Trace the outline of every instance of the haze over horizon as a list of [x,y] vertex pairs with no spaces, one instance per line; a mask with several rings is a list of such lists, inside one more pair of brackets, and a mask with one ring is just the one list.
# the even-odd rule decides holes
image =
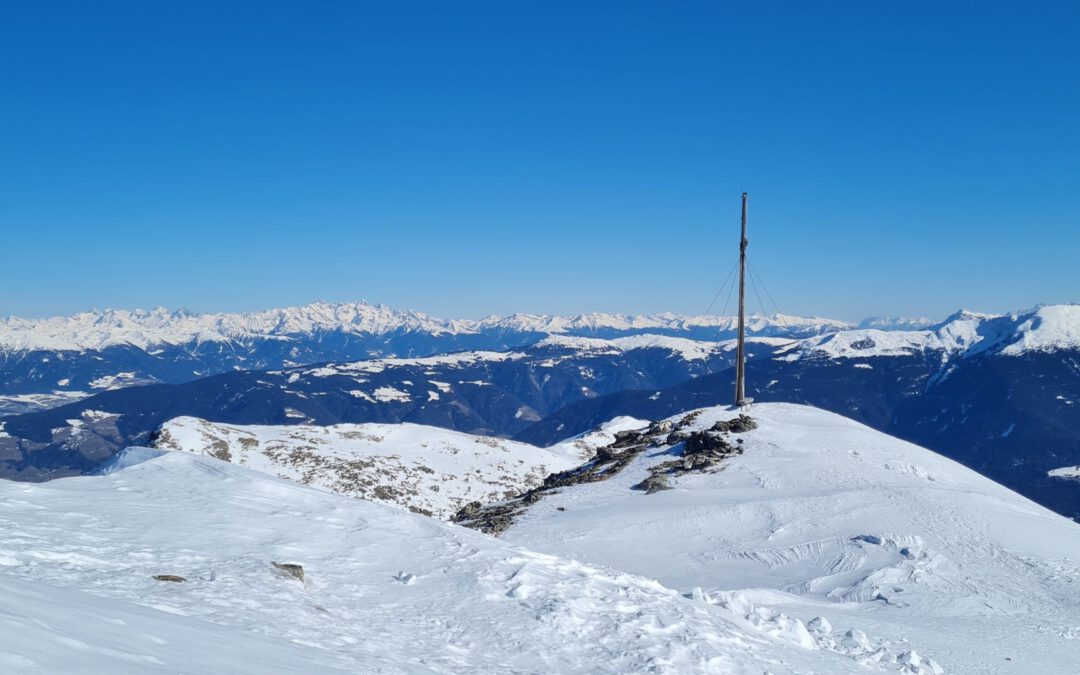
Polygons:
[[195,311],[243,311],[360,298],[443,317],[478,317],[492,313],[703,313],[736,259],[739,192],[750,192],[750,258],[783,313],[853,320],[880,315],[943,318],[960,308],[998,313],[1076,299],[1080,208],[1073,195],[1080,154],[1080,92],[1073,34],[1080,8],[1064,2],[1025,7],[1009,3],[680,3],[398,3],[383,8],[349,3],[236,3],[170,7],[121,0],[106,3],[46,2],[0,7],[0,82],[8,96],[1,110],[0,219],[7,284],[0,284],[0,316],[64,316],[93,307],[187,307]]

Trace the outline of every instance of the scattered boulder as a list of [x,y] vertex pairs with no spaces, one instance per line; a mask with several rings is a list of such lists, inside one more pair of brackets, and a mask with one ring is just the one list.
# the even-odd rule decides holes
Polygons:
[[688,455],[707,454],[722,454],[727,455],[736,451],[721,433],[713,431],[695,431],[685,441],[685,445],[684,454]]
[[665,434],[671,432],[673,428],[673,423],[669,420],[665,420],[651,423],[646,433],[649,435],[654,435]]
[[605,446],[597,448],[593,461],[596,462],[600,462],[604,463],[614,461],[619,453],[614,451],[611,446]]
[[473,501],[462,507],[451,519],[454,522],[459,522],[470,518],[477,514],[482,509],[483,505],[478,501]]
[[180,583],[186,582],[186,578],[181,576],[169,574],[162,574],[160,575],[156,575],[152,578],[158,581]]
[[674,489],[669,485],[666,474],[652,474],[642,481],[632,486],[632,489],[641,490],[646,492],[646,494],[653,494],[660,491]]
[[305,578],[304,568],[298,564],[272,562],[272,565],[277,569],[303,582]]
[[521,498],[521,502],[524,504],[532,504],[539,501],[543,497],[542,493],[538,490],[534,490],[527,491]]
[[681,454],[670,460],[653,465],[649,470],[649,476],[631,487],[649,494],[673,489],[669,482],[670,477],[692,472],[718,471],[725,459],[743,453],[741,438],[734,444],[728,441],[728,433],[741,433],[758,427],[753,419],[743,414],[732,419],[718,422],[710,429],[693,431],[686,429],[700,416],[701,410],[687,415],[675,425],[671,421],[653,422],[645,431],[633,430],[617,432],[613,442],[597,449],[591,460],[573,469],[548,475],[541,486],[514,496],[506,501],[484,506],[478,502],[468,503],[456,513],[452,521],[489,534],[498,535],[510,527],[517,516],[544,497],[565,487],[607,480],[617,475],[638,456],[650,447],[683,445]]
[[616,433],[614,442],[606,448],[613,449],[622,448],[634,445],[640,442],[643,437],[643,432],[633,430],[620,431]]
[[752,418],[745,414],[741,414],[736,417],[729,420],[725,420],[719,421],[713,425],[712,430],[720,432],[743,433],[757,428],[757,424]]
[[548,475],[541,486],[522,493],[504,502],[483,506],[478,502],[471,503],[459,510],[452,520],[467,527],[497,536],[512,525],[515,517],[519,515],[528,507],[564,487],[607,480],[618,474],[637,456],[653,443],[653,439],[639,431],[625,431],[617,433],[614,442],[597,449],[593,458],[586,463],[573,469]]
[[665,440],[665,445],[675,445],[687,439],[690,434],[681,430],[677,430],[670,433]]

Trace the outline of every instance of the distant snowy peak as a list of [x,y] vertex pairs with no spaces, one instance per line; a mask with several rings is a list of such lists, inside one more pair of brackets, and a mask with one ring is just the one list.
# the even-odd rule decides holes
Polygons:
[[856,327],[860,329],[874,329],[894,331],[895,330],[920,330],[925,329],[933,325],[933,321],[927,318],[879,316],[874,316],[862,320]]
[[332,304],[319,302],[307,306],[274,309],[251,313],[195,313],[157,308],[153,310],[96,310],[71,316],[29,320],[13,317],[0,321],[0,350],[25,351],[37,349],[59,351],[99,350],[111,347],[128,345],[145,350],[158,345],[180,345],[196,342],[230,342],[257,339],[273,339],[296,335],[311,335],[324,331],[381,334],[397,330],[424,331],[433,334],[463,331],[458,322],[438,320],[417,312],[396,310],[382,305],[373,305],[361,302]]
[[[614,331],[631,332],[702,331],[694,338],[709,339],[721,332],[731,332],[737,329],[737,317],[708,315],[686,316],[667,313],[652,315],[631,315],[600,313],[590,313],[568,318],[548,315],[516,314],[505,317],[491,316],[477,323],[477,328],[496,328],[538,333],[588,335]],[[831,319],[816,317],[799,317],[780,314],[768,315],[752,315],[748,317],[747,328],[750,333],[769,334],[775,332],[793,333],[797,332],[803,335],[817,334],[850,328],[848,323]]]
[[899,356],[930,352],[941,352],[947,355],[969,356],[982,353],[1016,356],[1032,352],[1048,352],[1080,348],[1080,304],[1041,306],[1031,310],[1007,315],[996,315],[960,311],[942,322],[924,330],[896,330],[862,329],[842,331],[827,335],[809,338],[795,344],[781,359],[794,360],[804,357],[851,358],[883,356]]
[[[250,313],[196,313],[158,308],[151,310],[96,310],[68,316],[29,320],[15,317],[0,320],[0,351],[21,352],[37,350],[60,351],[100,350],[124,345],[146,350],[161,346],[175,346],[193,343],[228,343],[309,337],[332,332],[356,335],[382,335],[413,332],[436,336],[517,333],[528,335],[559,334],[607,337],[653,332],[710,340],[730,336],[737,323],[734,317],[710,316],[587,314],[572,317],[520,314],[504,317],[492,316],[479,320],[446,320],[411,311],[360,302],[346,303],[319,302],[305,306],[274,309]],[[828,319],[779,315],[749,317],[747,327],[751,334],[802,337],[845,329],[849,324]]]
[[1052,351],[1080,348],[1080,305],[1063,305],[1043,306],[1028,314],[1010,318],[1014,324],[1013,333],[1014,337],[1002,350],[1003,354],[1014,355],[1032,351]]

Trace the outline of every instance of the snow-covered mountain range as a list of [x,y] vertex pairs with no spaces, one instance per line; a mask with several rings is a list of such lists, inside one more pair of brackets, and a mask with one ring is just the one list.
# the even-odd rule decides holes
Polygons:
[[[0,661],[10,672],[156,672],[621,673],[829,674],[875,672],[933,675],[944,673],[1075,673],[1080,605],[1074,587],[1080,577],[1076,525],[940,456],[828,413],[798,405],[754,404],[748,424],[719,408],[685,413],[656,423],[622,420],[576,442],[595,451],[580,468],[556,474],[517,498],[467,509],[473,516],[511,505],[499,539],[395,508],[297,485],[207,456],[131,448],[98,473],[35,485],[0,481],[1,587],[6,599],[0,618]],[[442,432],[411,428],[416,437]]]
[[[91,468],[127,445],[145,443],[163,422],[186,415],[226,424],[317,424],[412,422],[477,434],[510,437],[544,447],[621,414],[654,419],[688,408],[729,402],[733,342],[708,342],[647,334],[608,339],[555,335],[511,351],[469,351],[425,357],[374,359],[253,372],[236,371],[179,385],[116,389],[41,413],[4,417],[0,434],[4,476],[34,479],[77,473]],[[1080,307],[1063,304],[1005,316],[960,313],[929,329],[909,331],[852,330],[800,339],[751,337],[748,389],[757,400],[804,402],[853,417],[862,422],[943,453],[1064,514],[1080,518],[1080,492],[1075,483],[1049,477],[1048,471],[1080,463]]]
[[[477,320],[435,318],[422,313],[360,302],[335,304],[320,302],[305,306],[282,308],[250,313],[196,313],[158,308],[151,310],[112,310],[84,312],[71,316],[40,319],[7,318],[0,321],[0,351],[19,352],[42,351],[101,351],[113,347],[133,347],[148,350],[159,347],[206,343],[241,343],[269,339],[293,339],[331,333],[379,336],[401,333],[425,333],[432,336],[455,335],[477,335],[506,333],[532,335],[559,334],[604,337],[649,333],[688,336],[709,339],[731,333],[736,327],[735,317],[707,316],[683,316],[674,314],[634,315],[595,313],[568,317],[528,314],[492,316]],[[751,317],[748,330],[755,335],[811,335],[851,327],[848,323],[827,319],[780,315]]]
[[904,356],[919,353],[940,352],[946,360],[955,357],[965,358],[984,353],[1017,356],[1032,352],[1048,352],[1080,350],[1080,305],[1052,305],[1038,307],[1028,311],[1004,315],[981,314],[963,311],[958,312],[939,324],[920,330],[883,330],[872,328],[841,331],[801,340],[792,345],[791,359],[805,357],[850,358],[885,356]]
[[[710,342],[733,338],[737,321],[732,317],[701,316],[588,314],[570,318],[522,314],[473,320],[442,320],[418,313],[362,303],[320,304],[245,314],[198,314],[163,310],[89,312],[70,317],[30,320],[11,318],[0,321],[0,415],[26,412],[111,389],[153,383],[181,383],[233,370],[261,370],[327,362],[343,362],[375,358],[420,357],[456,351],[501,351],[530,345],[549,337],[595,339],[640,338],[647,335]],[[859,330],[840,321],[779,315],[750,317],[748,328],[750,336],[807,340],[800,349],[839,353],[851,342],[863,354],[871,344],[894,349],[942,349],[953,351],[965,340],[982,339],[980,332],[997,332],[1003,340],[1025,333],[1055,336],[1042,343],[1022,341],[1011,349],[1043,348],[1054,343],[1080,344],[1068,306],[1040,308],[1039,326],[1019,326],[1031,313],[1002,316],[959,313],[943,323],[923,329],[921,319],[868,319]],[[1042,325],[1057,318],[1057,332]]]
[[[120,387],[151,383],[180,383],[235,370],[261,370],[327,362],[343,362],[375,358],[420,357],[456,351],[505,350],[529,345],[551,336],[614,338],[648,334],[712,341],[733,337],[736,325],[734,317],[661,315],[645,316],[594,314],[566,317],[521,314],[477,320],[447,320],[365,303],[317,304],[242,314],[199,314],[169,310],[88,312],[69,317],[29,320],[14,318],[0,320],[0,415],[31,411],[60,401]],[[778,315],[750,317],[749,332],[761,336],[806,337],[846,327],[839,321]]]

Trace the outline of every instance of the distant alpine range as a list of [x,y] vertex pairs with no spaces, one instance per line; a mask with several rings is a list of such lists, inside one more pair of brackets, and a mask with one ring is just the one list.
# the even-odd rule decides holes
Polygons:
[[[0,476],[34,481],[91,471],[129,445],[152,443],[168,420],[185,416],[220,424],[319,425],[409,422],[549,446],[621,415],[658,419],[698,407],[728,403],[732,393],[734,317],[588,314],[575,317],[516,315],[475,320],[444,320],[374,304],[319,304],[248,314],[196,314],[163,310],[90,312],[70,317],[35,320],[7,319],[0,329]],[[1080,485],[1065,468],[1080,465],[1080,305],[1056,305],[1005,315],[960,312],[933,326],[924,320],[872,319],[857,325],[823,318],[752,316],[749,323],[748,395],[756,400],[806,403],[830,410],[944,454],[1069,517],[1080,517]]]
[[[709,341],[733,338],[738,324],[734,317],[709,316],[585,314],[572,317],[524,314],[473,320],[448,320],[361,302],[336,304],[322,303],[243,314],[200,314],[162,309],[91,311],[72,316],[30,320],[11,317],[0,322],[0,411],[14,412],[52,405],[101,390],[146,383],[179,383],[236,369],[253,370],[372,358],[424,356],[462,350],[504,350],[532,344],[552,334],[604,338],[650,334]],[[852,327],[836,320],[775,315],[750,317],[749,335],[806,338]]]

